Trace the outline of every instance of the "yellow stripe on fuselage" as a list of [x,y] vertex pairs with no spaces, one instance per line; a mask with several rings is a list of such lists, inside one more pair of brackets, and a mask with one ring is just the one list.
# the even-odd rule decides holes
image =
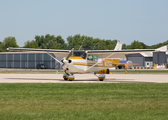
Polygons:
[[76,56],[70,56],[69,59],[84,59],[82,57]]
[[[86,66],[92,66],[96,63],[93,64],[91,64],[83,63],[84,64],[78,63],[73,63],[73,65]],[[95,67],[103,67],[105,66],[99,65],[95,65]]]
[[[119,63],[120,60],[118,59],[106,59],[96,65],[94,66],[97,67],[116,67]],[[87,66],[91,66],[97,63],[95,62],[91,63],[87,62],[74,62],[73,65]]]
[[120,60],[118,59],[106,59],[104,60],[102,61],[105,62],[107,61],[110,62],[119,63]]

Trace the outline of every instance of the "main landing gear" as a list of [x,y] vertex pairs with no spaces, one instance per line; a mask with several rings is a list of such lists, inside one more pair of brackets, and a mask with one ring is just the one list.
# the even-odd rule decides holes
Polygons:
[[74,76],[67,73],[64,73],[63,76],[64,80],[67,80],[72,81],[76,78]]
[[105,79],[105,75],[104,74],[100,74],[98,77],[99,80],[102,81]]
[[[65,72],[63,75],[64,80],[67,80],[72,81],[76,78],[72,75],[74,74],[70,74]],[[97,78],[98,76],[99,81],[103,81],[105,79],[105,75],[103,74],[95,75],[97,74],[93,73]]]
[[[103,81],[105,79],[105,74],[99,74],[99,75],[96,75],[96,73],[93,73],[95,76],[98,77],[99,81]],[[92,73],[92,72],[91,72]]]

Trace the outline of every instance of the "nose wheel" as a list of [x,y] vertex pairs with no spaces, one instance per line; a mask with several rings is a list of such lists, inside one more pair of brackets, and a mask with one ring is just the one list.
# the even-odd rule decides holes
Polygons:
[[63,75],[63,79],[66,80],[68,80],[68,76],[65,72]]
[[74,76],[70,75],[71,76],[68,76],[69,81],[73,81],[75,79]]

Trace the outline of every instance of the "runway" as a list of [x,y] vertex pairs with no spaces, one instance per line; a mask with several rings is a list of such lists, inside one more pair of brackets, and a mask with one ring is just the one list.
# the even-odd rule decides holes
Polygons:
[[103,81],[99,81],[97,77],[92,74],[75,74],[75,80],[73,81],[67,81],[63,80],[63,74],[53,74],[47,73],[43,74],[37,73],[39,74],[34,73],[30,74],[25,73],[17,73],[13,74],[9,73],[1,73],[0,76],[0,83],[124,83],[122,82],[131,83],[138,82],[143,83],[141,82],[158,83],[168,83],[168,74],[131,74],[107,74],[105,80]]

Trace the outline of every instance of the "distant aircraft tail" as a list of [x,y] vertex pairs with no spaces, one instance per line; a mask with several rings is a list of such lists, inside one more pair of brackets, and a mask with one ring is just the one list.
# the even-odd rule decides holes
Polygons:
[[122,45],[123,43],[119,41],[118,41],[116,45],[114,50],[122,50]]
[[166,52],[168,51],[168,45],[166,45],[161,47],[155,50],[159,51]]

